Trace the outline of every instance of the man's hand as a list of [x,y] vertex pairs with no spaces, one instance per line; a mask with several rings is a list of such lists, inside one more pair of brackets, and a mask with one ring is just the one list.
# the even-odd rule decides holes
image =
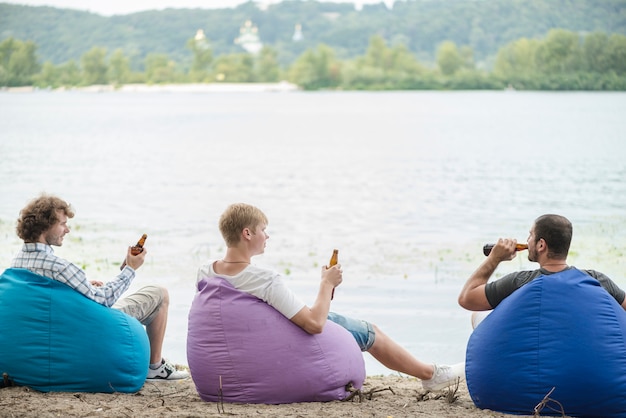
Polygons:
[[341,264],[337,264],[329,268],[325,266],[322,267],[320,287],[317,298],[311,308],[305,306],[290,319],[297,325],[310,334],[316,334],[321,333],[327,320],[330,304],[332,290],[342,282],[342,275]]
[[322,267],[322,281],[325,281],[332,285],[333,288],[339,286],[342,282],[342,275],[341,264],[337,264],[329,268],[327,267]]
[[132,247],[128,247],[126,258],[126,264],[130,267],[136,270],[143,265],[147,252],[146,248],[143,246],[143,251],[138,254],[134,255],[133,252]]
[[517,241],[514,239],[504,239],[500,238],[495,245],[487,257],[470,277],[465,284],[458,298],[459,305],[466,309],[473,311],[493,310],[487,299],[485,292],[485,286],[492,274],[494,273],[500,262],[514,259],[517,253],[516,248]]
[[498,262],[507,261],[513,260],[517,254],[516,248],[517,240],[508,238],[504,239],[500,238],[495,245],[488,257],[491,257]]

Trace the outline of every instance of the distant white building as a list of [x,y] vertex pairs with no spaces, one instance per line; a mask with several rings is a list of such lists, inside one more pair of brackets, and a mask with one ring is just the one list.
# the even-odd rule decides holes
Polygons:
[[198,29],[196,35],[194,36],[194,40],[197,47],[201,49],[207,49],[209,48],[209,44],[207,40],[203,30],[202,29]]
[[263,45],[260,39],[258,32],[258,28],[252,24],[253,23],[248,19],[240,29],[240,35],[234,41],[234,43],[239,45],[248,52],[252,54],[256,54],[262,49]]
[[198,29],[196,34],[194,38],[196,42],[199,42],[207,39],[204,33],[203,29]]
[[294,33],[292,37],[293,42],[297,42],[303,39],[302,28],[300,24],[296,24],[295,27]]

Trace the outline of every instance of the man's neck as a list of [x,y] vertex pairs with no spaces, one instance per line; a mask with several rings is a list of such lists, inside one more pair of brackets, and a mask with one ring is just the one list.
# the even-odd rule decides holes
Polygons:
[[250,263],[251,257],[244,251],[235,247],[227,248],[226,254],[222,260],[227,263]]
[[546,259],[540,263],[540,267],[550,272],[559,272],[564,270],[568,268],[566,259]]

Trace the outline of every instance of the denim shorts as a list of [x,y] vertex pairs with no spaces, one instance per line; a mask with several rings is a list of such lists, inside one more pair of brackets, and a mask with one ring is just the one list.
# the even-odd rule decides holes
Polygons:
[[329,312],[327,319],[343,327],[351,333],[362,351],[366,351],[370,349],[375,340],[375,333],[371,324],[365,321],[351,318],[331,312]]

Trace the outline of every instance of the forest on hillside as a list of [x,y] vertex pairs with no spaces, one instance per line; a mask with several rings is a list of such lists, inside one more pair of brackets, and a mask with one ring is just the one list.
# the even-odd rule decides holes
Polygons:
[[[104,16],[76,10],[26,6],[0,3],[0,41],[11,38],[35,42],[41,61],[59,64],[78,59],[95,45],[111,52],[119,49],[129,58],[132,70],[142,70],[147,53],[164,54],[183,67],[189,68],[193,59],[192,54],[185,46],[188,39],[193,37],[199,29],[203,31],[215,56],[244,51],[235,41],[244,22],[249,21],[257,28],[261,43],[275,50],[279,64],[284,68],[291,64],[305,51],[323,44],[333,49],[340,60],[352,59],[365,53],[372,36],[379,35],[390,45],[402,44],[423,63],[434,63],[439,45],[448,40],[461,47],[470,47],[479,68],[490,69],[500,48],[520,38],[537,39],[545,37],[550,30],[559,28],[582,34],[597,32],[612,34],[626,34],[626,0],[416,0],[396,1],[390,10],[384,4],[366,5],[359,11],[349,3],[287,0],[262,8],[252,1],[231,9],[170,9],[141,12],[125,15]],[[300,25],[302,38],[294,42],[295,25]]]
[[32,85],[47,88],[101,84],[162,83],[271,82],[288,80],[305,89],[499,89],[503,88],[557,90],[626,90],[626,38],[625,34],[626,0],[600,0],[594,3],[577,0],[453,0],[410,0],[396,3],[391,10],[382,3],[357,10],[350,4],[309,1],[285,1],[263,9],[251,1],[234,9],[206,10],[171,9],[109,17],[69,10],[0,4],[0,87]]

